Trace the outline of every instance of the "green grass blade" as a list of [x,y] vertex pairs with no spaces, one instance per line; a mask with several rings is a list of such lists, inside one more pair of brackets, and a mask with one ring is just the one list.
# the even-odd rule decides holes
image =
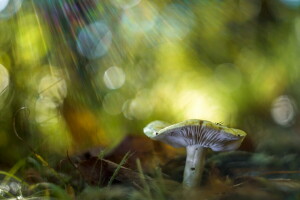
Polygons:
[[149,185],[148,184],[146,181],[145,175],[144,175],[140,160],[138,159],[136,159],[137,166],[140,176],[141,180],[143,185],[144,191],[143,191],[147,197],[147,199],[152,200],[152,198]]
[[119,171],[122,166],[126,163],[128,159],[131,155],[130,152],[127,152],[123,158],[122,159],[118,166],[111,177],[109,181],[107,186],[110,187],[112,183]]
[[[32,186],[31,187],[32,190],[36,188],[41,187],[48,189],[50,193],[49,196],[50,197],[53,197],[59,199],[68,200],[72,200],[72,199],[66,191],[66,190],[57,185],[50,183],[38,183]],[[49,198],[51,199],[53,198]]]
[[[23,159],[19,161],[8,171],[10,172],[7,172],[8,174],[13,175],[23,166],[24,166],[25,162],[25,159]],[[5,176],[4,181],[3,179],[3,184],[7,184],[10,179],[12,176]]]
[[0,174],[5,175],[7,177],[12,178],[21,183],[23,182],[21,179],[10,173],[4,171],[0,171]]

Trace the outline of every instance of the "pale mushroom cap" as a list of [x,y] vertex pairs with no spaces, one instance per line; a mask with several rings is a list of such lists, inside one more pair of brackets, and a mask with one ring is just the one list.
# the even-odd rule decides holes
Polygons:
[[155,121],[146,126],[144,129],[145,134],[152,139],[161,141],[166,143],[175,147],[183,147],[195,145],[210,148],[214,151],[228,151],[237,149],[240,145],[246,135],[244,131],[237,129],[231,128],[218,124],[213,123],[208,121],[195,119],[191,119],[172,125],[168,126],[168,123],[163,122],[159,121]]
[[155,121],[154,121],[148,124],[143,130],[146,135],[151,138],[151,137],[155,136],[155,134],[164,128],[171,125],[171,124],[161,121],[157,121],[159,120]]

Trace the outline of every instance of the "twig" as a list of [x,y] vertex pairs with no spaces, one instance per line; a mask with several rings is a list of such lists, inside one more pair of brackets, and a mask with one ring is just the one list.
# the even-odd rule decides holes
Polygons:
[[271,171],[267,172],[263,172],[260,174],[258,175],[261,176],[275,174],[295,174],[300,173],[300,171]]

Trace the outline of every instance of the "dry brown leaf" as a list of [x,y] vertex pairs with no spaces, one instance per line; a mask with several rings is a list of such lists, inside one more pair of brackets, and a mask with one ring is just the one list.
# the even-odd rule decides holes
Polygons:
[[[104,186],[107,185],[114,173],[118,168],[119,166],[118,164],[104,159],[100,159],[96,157],[93,157],[89,159],[82,162],[78,164],[78,169],[83,177],[89,184],[96,185],[100,185]],[[143,181],[138,173],[128,168],[124,167],[121,166],[118,172],[115,177],[115,182],[119,182],[129,184],[136,186],[141,185]],[[145,179],[150,180],[149,176]]]
[[153,171],[156,167],[165,163],[176,156],[182,152],[182,148],[181,150],[170,147],[170,146],[160,142],[151,140],[147,137],[143,135],[130,135],[125,137],[123,141],[112,151],[105,158],[118,164],[123,158],[128,151],[132,154],[129,158],[125,165],[127,167],[131,169],[136,169],[136,159],[140,159],[142,167],[145,172],[149,172]]

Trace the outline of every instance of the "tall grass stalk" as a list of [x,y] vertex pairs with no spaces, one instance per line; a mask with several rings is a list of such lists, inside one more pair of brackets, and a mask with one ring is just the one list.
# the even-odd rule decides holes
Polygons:
[[118,165],[116,169],[110,179],[107,185],[109,187],[110,187],[113,181],[121,168],[127,161],[131,155],[131,153],[129,152],[127,152]]

